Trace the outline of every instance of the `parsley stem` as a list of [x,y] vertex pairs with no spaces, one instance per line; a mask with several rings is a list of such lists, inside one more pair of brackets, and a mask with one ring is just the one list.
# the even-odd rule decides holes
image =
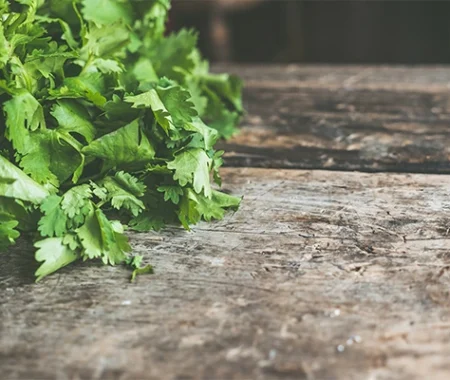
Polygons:
[[103,206],[105,206],[103,205],[107,202],[105,201],[100,201],[100,202],[96,204],[97,208],[99,208],[99,209]]
[[4,66],[2,69],[2,72],[5,79],[9,82],[10,82],[10,76],[8,72]]
[[3,28],[6,30],[9,26],[9,25],[12,21],[15,16],[15,14],[13,13],[9,13],[11,14],[8,14],[6,18],[3,22]]
[[26,20],[27,15],[25,13],[21,13],[16,19],[8,28],[8,33],[13,33],[18,26],[23,22]]
[[87,70],[92,63],[94,61],[95,57],[94,55],[90,54],[88,58],[79,75],[81,76],[86,73]]

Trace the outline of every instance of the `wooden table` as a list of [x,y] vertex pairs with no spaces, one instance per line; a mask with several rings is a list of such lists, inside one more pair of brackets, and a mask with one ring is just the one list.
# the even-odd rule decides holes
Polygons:
[[248,112],[242,133],[226,144],[228,168],[223,170],[225,190],[245,196],[242,208],[219,222],[199,225],[190,233],[172,227],[162,233],[131,235],[134,250],[156,266],[156,275],[139,277],[135,284],[128,283],[129,271],[122,267],[105,267],[91,263],[71,266],[35,285],[31,276],[33,261],[31,249],[23,242],[0,259],[0,366],[2,379],[353,379],[450,379],[450,175],[450,95],[450,68],[292,67],[226,67],[246,79],[245,99]]

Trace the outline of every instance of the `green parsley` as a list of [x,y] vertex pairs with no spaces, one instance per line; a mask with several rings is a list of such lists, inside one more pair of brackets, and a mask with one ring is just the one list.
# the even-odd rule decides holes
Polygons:
[[36,259],[41,264],[35,275],[38,280],[77,260],[100,259],[106,265],[126,264],[134,270],[133,276],[154,271],[151,266],[142,264],[142,256],[133,256],[125,232],[126,227],[138,231],[159,230],[167,224],[179,223],[186,228],[202,220],[222,219],[226,210],[238,208],[241,199],[214,190],[211,178],[220,186],[221,153],[214,150],[216,140],[232,136],[242,114],[241,81],[233,76],[212,74],[197,49],[197,33],[186,29],[166,36],[165,27],[171,0],[49,0],[0,0],[0,106],[3,111],[0,115],[0,249],[5,249],[16,241],[21,233],[30,233],[35,237]]

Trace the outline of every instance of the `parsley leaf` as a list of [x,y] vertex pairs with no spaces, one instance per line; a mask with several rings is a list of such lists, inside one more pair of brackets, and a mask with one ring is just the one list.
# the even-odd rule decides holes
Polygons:
[[46,238],[48,239],[41,240],[35,243],[35,247],[38,249],[35,255],[36,261],[43,262],[35,273],[36,277],[36,281],[40,281],[44,277],[71,263],[79,258],[78,254],[62,243],[63,242],[62,238]]
[[188,184],[192,184],[195,191],[198,193],[204,192],[207,197],[211,197],[211,189],[209,176],[211,163],[212,161],[205,151],[201,149],[189,149],[177,155],[173,161],[168,162],[167,167],[175,171],[173,178],[183,187]]
[[[136,179],[132,178],[127,178],[124,172],[119,172],[123,175],[112,177],[107,177],[100,183],[106,195],[103,200],[111,203],[114,208],[118,210],[125,209],[129,211],[133,216],[137,216],[145,209],[145,205],[138,197],[144,195],[144,192],[137,188],[138,184]],[[131,182],[130,183],[125,180],[127,179]]]
[[4,249],[15,242],[15,240],[21,235],[16,229],[20,221],[15,220],[12,215],[0,212],[0,249]]
[[212,189],[211,180],[220,185],[221,152],[216,152],[213,147],[219,138],[232,135],[243,112],[241,97],[242,84],[237,78],[224,74],[211,74],[197,47],[197,32],[186,29],[167,35],[165,29],[171,0],[132,1],[128,0],[68,0],[58,1],[26,0],[0,0],[0,154],[0,249],[5,249],[16,241],[20,234],[32,232],[35,237],[36,259],[41,265],[35,274],[37,281],[76,260],[96,259],[110,265],[126,264],[133,269],[132,282],[138,274],[153,273],[153,266],[142,266],[143,257],[132,255],[126,232],[127,227],[140,231],[159,230],[167,224],[181,224],[186,228],[202,220],[221,219],[227,210],[236,208],[241,200]]
[[4,157],[0,156],[0,196],[16,199],[32,203],[39,204],[49,195],[49,190],[34,181],[22,171]]
[[57,120],[60,131],[81,135],[89,143],[94,139],[96,131],[94,126],[86,109],[77,102],[69,100],[59,100],[54,106],[50,114]]
[[164,186],[160,186],[156,189],[160,192],[164,193],[164,200],[167,201],[171,200],[170,201],[175,204],[179,204],[180,196],[183,195],[183,190],[181,187],[177,186],[172,186],[166,185]]
[[43,237],[56,237],[61,237],[66,232],[67,228],[67,215],[62,211],[61,204],[62,198],[56,195],[51,195],[41,204],[40,209],[44,215],[40,220],[38,229]]
[[123,167],[129,165],[142,167],[153,159],[155,155],[155,150],[147,137],[140,127],[138,120],[134,120],[133,122],[115,131],[101,137],[95,140],[87,146],[83,148],[82,152],[88,156],[102,159],[104,163],[104,168]]

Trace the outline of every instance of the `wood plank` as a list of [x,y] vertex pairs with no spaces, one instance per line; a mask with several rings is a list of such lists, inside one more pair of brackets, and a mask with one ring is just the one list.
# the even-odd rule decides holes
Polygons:
[[238,74],[246,81],[244,96],[247,113],[241,133],[229,142],[220,145],[227,152],[226,161],[227,166],[244,166],[282,168],[343,170],[440,173],[450,173],[450,67],[418,68],[387,67],[271,66],[217,66],[216,71],[226,70]]
[[23,244],[2,257],[0,265],[0,368],[5,379],[302,379],[425,379],[432,373],[434,379],[448,379],[450,375],[450,259],[449,249],[450,176],[346,173],[342,172],[253,169],[228,169],[222,174],[230,192],[246,195],[241,210],[216,223],[198,225],[190,234],[174,227],[157,234],[131,235],[135,252],[144,255],[156,268],[156,275],[140,277],[134,285],[127,282],[129,272],[125,269],[83,264],[68,268],[36,285],[31,282],[32,261],[30,247]]

